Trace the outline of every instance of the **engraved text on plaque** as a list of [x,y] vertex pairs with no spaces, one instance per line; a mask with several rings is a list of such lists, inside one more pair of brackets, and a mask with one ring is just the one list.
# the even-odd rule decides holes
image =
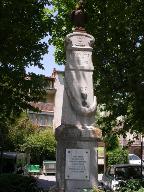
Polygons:
[[89,166],[90,154],[90,150],[88,149],[66,149],[66,160],[65,177],[67,179],[84,180],[89,180]]

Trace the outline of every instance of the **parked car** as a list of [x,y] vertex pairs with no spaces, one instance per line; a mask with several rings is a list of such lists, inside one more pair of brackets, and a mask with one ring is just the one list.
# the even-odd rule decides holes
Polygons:
[[134,154],[130,154],[128,155],[129,161],[129,163],[132,164],[141,164],[141,158]]
[[101,183],[102,186],[105,191],[109,190],[112,191],[116,191],[116,188],[117,190],[119,184],[124,181],[124,182],[130,179],[142,179],[143,177],[141,170],[141,165],[124,164],[121,164],[117,165],[112,165],[108,167],[106,171],[103,175]]

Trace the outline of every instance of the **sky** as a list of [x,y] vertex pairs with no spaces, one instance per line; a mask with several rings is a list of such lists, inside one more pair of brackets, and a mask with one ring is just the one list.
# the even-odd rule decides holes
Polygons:
[[[48,54],[46,54],[43,56],[43,60],[41,62],[43,65],[45,69],[44,70],[40,69],[37,67],[31,66],[28,68],[26,68],[26,72],[28,73],[29,72],[33,72],[37,74],[42,74],[46,76],[51,76],[52,73],[54,68],[56,68],[56,70],[63,71],[64,71],[64,67],[63,65],[59,65],[55,63],[54,54],[54,48],[55,50],[54,46],[49,46],[48,50]],[[45,41],[47,44],[48,40],[48,37],[44,38],[43,41]]]

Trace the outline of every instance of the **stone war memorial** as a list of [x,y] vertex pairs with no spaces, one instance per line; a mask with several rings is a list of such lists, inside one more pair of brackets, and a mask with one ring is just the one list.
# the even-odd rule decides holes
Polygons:
[[56,171],[56,187],[58,192],[81,192],[85,189],[91,189],[95,186],[98,186],[98,170],[97,147],[97,143],[101,136],[100,132],[95,126],[95,119],[97,102],[93,90],[93,70],[92,53],[94,41],[94,37],[89,34],[85,31],[84,25],[87,18],[83,5],[83,1],[80,1],[77,7],[71,14],[72,21],[75,27],[75,29],[72,33],[68,34],[65,38],[66,60],[64,84],[64,91],[62,112],[62,116],[61,125],[56,128],[55,134],[57,142],[57,148]]

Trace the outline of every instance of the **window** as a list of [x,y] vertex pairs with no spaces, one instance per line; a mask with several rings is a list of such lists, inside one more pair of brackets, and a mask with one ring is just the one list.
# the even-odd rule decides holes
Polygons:
[[52,125],[53,123],[53,116],[48,116],[48,125]]
[[40,126],[52,126],[53,124],[53,115],[49,114],[45,114],[35,113],[31,113],[30,112],[29,117],[33,124],[36,124]]
[[51,115],[38,115],[38,122],[39,126],[52,126],[53,122],[53,116]]
[[38,123],[36,122],[36,118],[35,114],[30,113],[29,116],[29,117],[33,124],[34,124]]
[[138,156],[134,155],[130,157],[133,159],[131,160],[141,160]]
[[38,115],[38,124],[41,126],[46,126],[47,125],[45,115]]

